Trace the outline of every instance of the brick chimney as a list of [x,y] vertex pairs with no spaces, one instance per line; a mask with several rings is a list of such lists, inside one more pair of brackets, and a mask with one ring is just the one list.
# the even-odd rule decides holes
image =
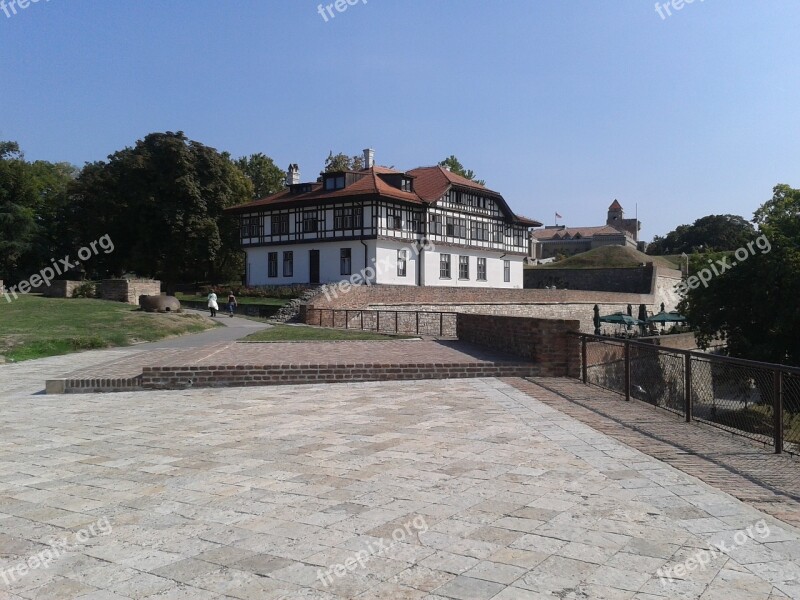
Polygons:
[[300,184],[300,175],[299,166],[296,164],[290,164],[287,171],[286,184],[287,186],[291,185]]
[[364,160],[364,168],[368,169],[374,167],[374,156],[375,152],[374,149],[367,148],[363,150]]

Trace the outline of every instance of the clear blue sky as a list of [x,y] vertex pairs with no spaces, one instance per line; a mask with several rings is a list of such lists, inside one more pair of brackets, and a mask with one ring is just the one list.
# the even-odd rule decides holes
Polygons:
[[750,218],[778,182],[800,187],[800,6],[797,0],[696,0],[662,20],[651,0],[372,0],[352,6],[326,23],[317,11],[318,0],[128,0],[40,0],[8,18],[0,11],[0,138],[19,141],[28,158],[76,163],[99,160],[154,131],[183,131],[191,138],[237,156],[258,152],[269,154],[282,168],[297,161],[304,179],[314,179],[329,150],[354,154],[371,145],[378,163],[403,168],[433,164],[452,153],[506,198],[516,211],[551,224],[556,210],[570,226],[603,223],[607,206],[616,197],[632,217],[637,203],[645,240],[710,213],[735,213]]

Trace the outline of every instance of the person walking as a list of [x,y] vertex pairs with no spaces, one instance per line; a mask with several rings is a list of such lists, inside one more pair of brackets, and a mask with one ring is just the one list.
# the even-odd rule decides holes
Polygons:
[[234,310],[238,303],[234,294],[231,290],[228,297],[228,304],[229,316],[232,318],[234,315]]
[[217,301],[217,296],[213,288],[208,295],[208,307],[210,311],[210,315],[212,318],[216,317],[216,314],[219,308]]

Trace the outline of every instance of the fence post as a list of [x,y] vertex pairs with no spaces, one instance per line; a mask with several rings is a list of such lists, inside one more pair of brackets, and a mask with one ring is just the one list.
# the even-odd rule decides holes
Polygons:
[[630,392],[631,386],[631,366],[630,343],[627,339],[624,343],[624,359],[625,375],[624,373],[625,400],[630,401],[631,396]]
[[399,331],[399,322],[398,311],[395,311],[395,333],[397,334]]
[[773,373],[773,420],[775,453],[780,455],[783,451],[783,439],[784,435],[783,428],[783,405],[782,372],[776,368]]
[[360,318],[360,328],[363,332],[364,328],[363,313],[363,310],[361,310],[360,312],[359,310]]
[[693,415],[692,381],[692,355],[688,352],[684,355],[685,361],[684,373],[685,377],[685,421],[688,423],[692,421]]
[[419,311],[416,311],[416,335],[419,335]]
[[439,337],[443,337],[443,321],[444,313],[442,312],[440,312],[440,330]]
[[345,310],[345,325],[346,323],[345,329],[349,329],[349,311],[347,310]]
[[587,352],[587,338],[585,335],[581,335],[581,352],[582,374],[582,380],[585,385],[588,381]]

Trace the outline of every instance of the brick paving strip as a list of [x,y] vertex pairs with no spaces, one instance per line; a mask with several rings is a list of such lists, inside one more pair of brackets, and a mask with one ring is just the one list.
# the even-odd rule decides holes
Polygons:
[[682,417],[634,399],[627,403],[619,394],[593,386],[587,386],[576,380],[559,378],[535,378],[531,380],[505,379],[507,383],[566,414],[624,443],[696,477],[787,523],[800,527],[800,459],[787,455],[775,455],[770,448],[745,438],[734,436],[714,427],[697,422],[686,424]]
[[515,358],[489,352],[466,343],[451,341],[394,340],[386,341],[303,342],[299,343],[223,343],[183,350],[165,349],[138,353],[47,380],[46,389],[48,394],[157,389],[183,389],[205,387],[257,386],[352,381],[440,379],[472,377],[529,376],[540,374],[539,366]]

